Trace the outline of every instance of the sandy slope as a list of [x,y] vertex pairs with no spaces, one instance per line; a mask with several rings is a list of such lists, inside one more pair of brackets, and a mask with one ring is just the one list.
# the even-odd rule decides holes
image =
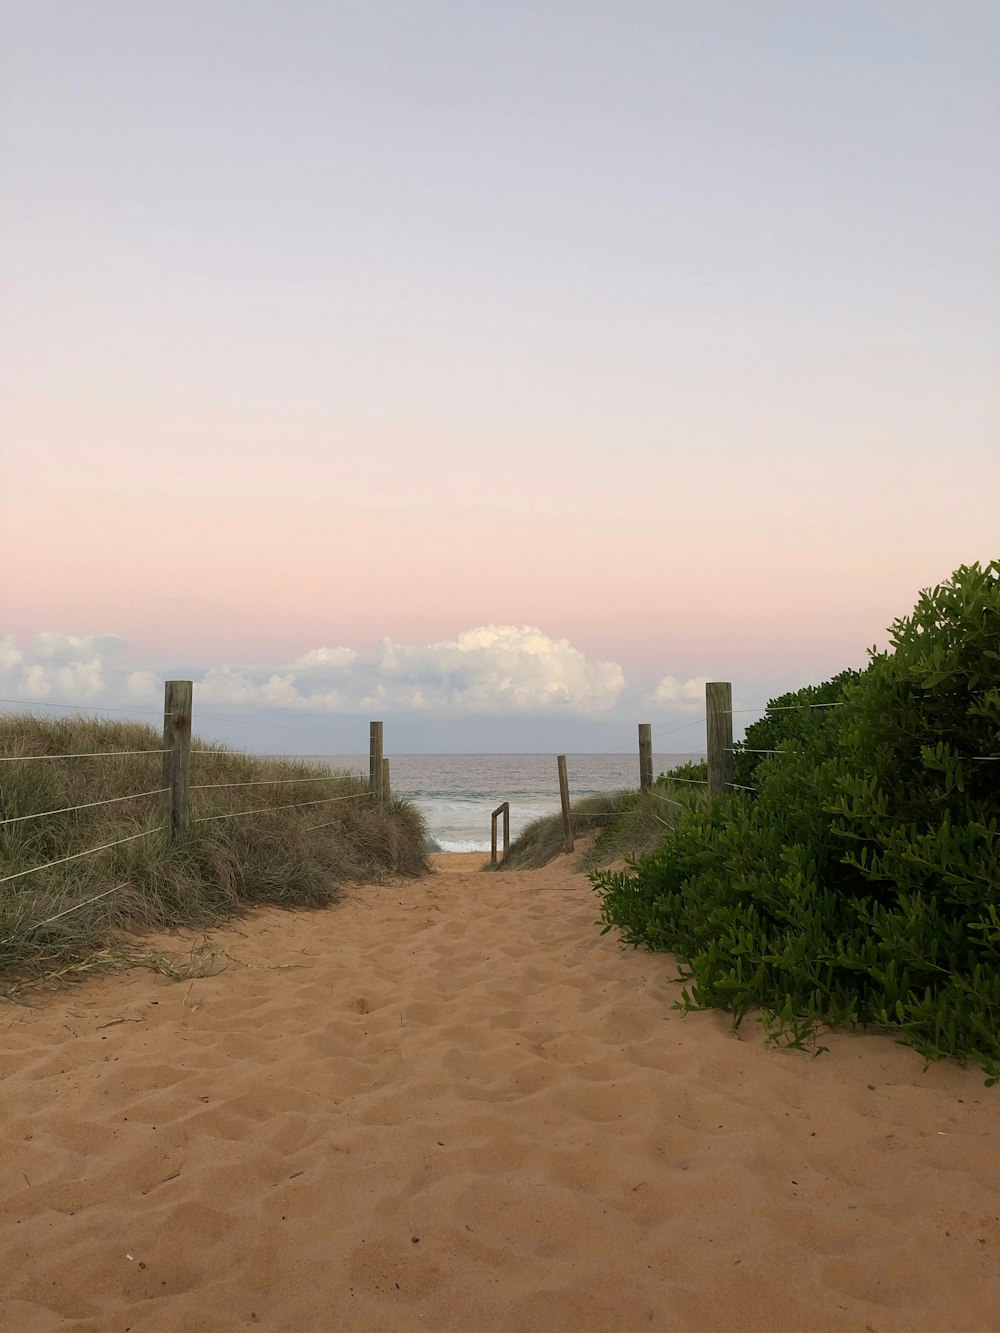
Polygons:
[[766,1050],[753,1023],[737,1038],[721,1015],[676,1015],[669,957],[621,951],[593,927],[597,904],[584,879],[556,867],[498,877],[475,874],[479,857],[440,857],[441,873],[415,884],[358,889],[343,906],[318,914],[264,913],[216,936],[243,964],[189,986],[137,971],[0,1012],[4,1039],[0,1144],[2,1329],[37,1330],[407,1330],[984,1330],[1000,1326],[1000,1090],[985,1090],[978,1071],[932,1066],[887,1039],[836,1037],[820,1059]]

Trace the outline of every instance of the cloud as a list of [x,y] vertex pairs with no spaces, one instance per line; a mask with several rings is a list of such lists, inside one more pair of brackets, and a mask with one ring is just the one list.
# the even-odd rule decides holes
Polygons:
[[[552,637],[537,628],[486,624],[430,644],[401,644],[387,638],[366,654],[345,646],[320,646],[283,665],[217,665],[195,675],[195,709],[274,710],[351,715],[367,714],[468,717],[568,715],[597,718],[613,713],[625,689],[624,671],[616,662],[591,659],[565,639]],[[162,677],[152,669],[130,670],[118,661],[129,644],[115,634],[77,635],[48,632],[37,635],[29,649],[22,649],[10,635],[0,638],[0,686],[4,695],[29,702],[117,706],[156,707],[162,695]]]
[[44,701],[51,697],[88,703],[97,701],[105,690],[107,683],[104,673],[104,664],[99,658],[83,661],[52,668],[39,664],[32,664],[23,668],[20,690],[31,701]]
[[693,677],[682,683],[674,676],[665,676],[660,681],[650,697],[649,701],[653,706],[671,710],[689,708],[703,705],[705,696],[705,687],[708,677]]
[[294,660],[290,665],[290,669],[297,671],[305,671],[314,669],[348,667],[358,659],[358,652],[349,648],[339,647],[337,648],[318,648],[311,651]]
[[[368,654],[344,646],[318,647],[282,666],[216,665],[195,679],[195,707],[283,710],[351,715],[373,713],[476,717],[564,714],[595,718],[613,712],[625,688],[624,672],[618,663],[591,659],[565,639],[551,637],[536,627],[488,625],[469,629],[449,639],[422,645],[399,644],[386,637]],[[5,694],[30,701],[96,704],[158,703],[163,684],[152,670],[127,671],[114,661],[128,645],[117,635],[80,636],[46,633],[37,637],[28,655],[10,637],[0,640],[0,680]]]
[[132,700],[140,702],[160,702],[163,697],[163,683],[161,678],[151,671],[136,671],[127,675],[125,679],[125,686],[128,697]]
[[371,712],[492,716],[512,713],[533,714],[560,712],[592,716],[613,710],[625,686],[624,672],[616,662],[592,661],[564,639],[553,639],[534,627],[488,626],[468,630],[448,640],[425,645],[401,645],[387,638],[367,655],[345,647],[316,648],[276,672],[247,667],[216,667],[206,673],[199,685],[199,698],[215,703],[250,704],[325,712],[364,713]]
[[18,649],[11,635],[6,635],[0,641],[0,678],[12,672],[14,668],[20,665],[24,660],[22,652]]
[[34,640],[34,655],[44,661],[65,665],[78,663],[83,660],[104,661],[119,655],[127,645],[127,641],[116,634],[107,634],[87,636],[77,636],[47,631],[38,634]]
[[125,640],[114,634],[78,636],[48,631],[36,635],[28,654],[18,648],[12,636],[8,635],[0,639],[0,683],[4,693],[31,702],[43,702],[49,699],[85,704],[94,703],[117,684],[114,671],[109,672],[109,664],[127,645]]

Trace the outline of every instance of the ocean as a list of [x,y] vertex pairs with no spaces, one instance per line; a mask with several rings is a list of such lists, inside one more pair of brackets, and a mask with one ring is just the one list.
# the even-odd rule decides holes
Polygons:
[[[412,800],[425,816],[430,837],[443,852],[488,851],[490,846],[491,813],[503,800],[510,802],[511,840],[534,818],[560,811],[556,756],[552,755],[438,755],[389,756],[392,792]],[[566,756],[571,798],[639,785],[638,756],[634,754],[579,754]],[[337,769],[368,774],[368,756],[300,756]],[[654,754],[654,776],[682,762],[703,758],[703,753]]]

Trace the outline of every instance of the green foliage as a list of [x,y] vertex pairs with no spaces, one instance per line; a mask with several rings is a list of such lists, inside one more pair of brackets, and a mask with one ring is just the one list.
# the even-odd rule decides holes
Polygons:
[[746,728],[744,741],[735,744],[734,782],[742,787],[756,787],[757,768],[768,759],[767,751],[783,748],[788,744],[808,743],[818,728],[824,727],[823,714],[842,706],[846,688],[860,677],[860,671],[848,669],[823,684],[805,687],[769,700],[764,716]]
[[[891,650],[872,654],[868,668],[778,699],[747,734],[747,748],[781,750],[781,755],[739,755],[737,777],[757,793],[736,793],[682,819],[673,838],[639,860],[632,873],[593,875],[605,930],[617,928],[627,943],[675,952],[686,984],[681,1007],[722,1007],[740,1022],[750,1009],[761,1008],[771,1039],[803,1046],[822,1022],[893,1030],[928,1057],[978,1058],[992,1083],[1000,1077],[1000,773],[993,757],[1000,755],[1000,563],[960,568],[946,584],[923,593],[912,615],[891,625]],[[836,702],[839,708],[798,708],[794,705]]]
[[659,775],[657,782],[661,784],[668,784],[671,780],[684,783],[707,783],[707,760],[689,761],[679,764]]

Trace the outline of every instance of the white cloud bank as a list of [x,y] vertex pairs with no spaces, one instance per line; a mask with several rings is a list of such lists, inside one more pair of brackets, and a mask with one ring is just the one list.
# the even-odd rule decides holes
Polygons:
[[[346,647],[318,647],[284,666],[216,666],[195,677],[196,707],[208,705],[293,710],[351,715],[372,713],[478,717],[558,714],[597,717],[613,712],[625,688],[624,672],[618,663],[592,660],[565,639],[553,639],[537,628],[490,625],[467,630],[450,639],[426,645],[403,645],[385,638],[373,652],[361,653]],[[46,632],[37,636],[30,651],[22,651],[10,636],[0,639],[0,685],[5,696],[37,702],[158,704],[162,681],[153,671],[126,671],[116,663],[127,643],[116,635],[74,636]]]
[[673,711],[680,709],[689,709],[704,706],[707,677],[695,677],[683,682],[668,674],[661,679],[649,699],[650,704],[656,708]]
[[0,684],[3,694],[30,702],[56,701],[95,705],[106,700],[108,694],[123,695],[130,699],[146,699],[155,678],[151,672],[126,672],[115,666],[114,660],[127,646],[126,640],[115,634],[79,636],[44,631],[35,637],[30,653],[23,652],[9,634],[0,639]]

